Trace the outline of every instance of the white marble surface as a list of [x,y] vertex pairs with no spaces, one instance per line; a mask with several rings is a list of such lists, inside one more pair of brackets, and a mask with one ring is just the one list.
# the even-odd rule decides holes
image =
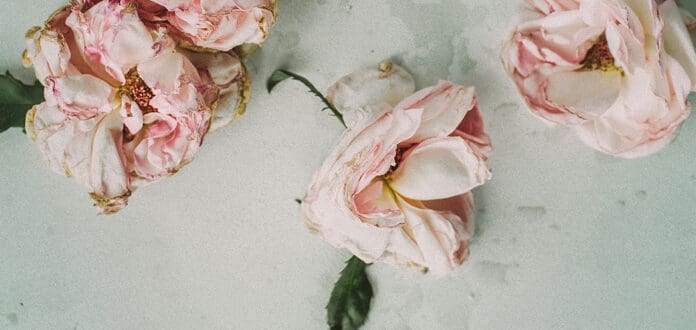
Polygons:
[[[526,112],[499,64],[498,52],[519,4],[509,0],[316,0],[280,0],[280,20],[265,46],[248,62],[255,82],[247,114],[228,129],[210,135],[196,160],[174,177],[138,191],[127,208],[116,216],[97,216],[81,186],[50,172],[27,137],[16,129],[0,135],[0,329],[326,329],[324,308],[337,275],[349,253],[333,248],[304,231],[294,199],[303,196],[310,177],[342,130],[338,121],[319,110],[323,106],[297,83],[283,83],[271,96],[264,91],[264,80],[280,65],[305,75],[323,89],[344,74],[391,58],[411,71],[422,88],[441,79],[477,86],[481,107],[496,149],[489,162],[495,174],[491,182],[475,191],[479,225],[469,260],[450,276],[440,279],[379,264],[368,268],[376,293],[366,329],[545,329],[690,328],[696,323],[696,117],[686,121],[677,140],[669,148],[651,158],[629,161],[610,158],[581,145],[570,130],[549,129]],[[31,77],[20,64],[24,30],[39,23],[65,0],[35,1],[4,0],[0,17],[0,69]]]

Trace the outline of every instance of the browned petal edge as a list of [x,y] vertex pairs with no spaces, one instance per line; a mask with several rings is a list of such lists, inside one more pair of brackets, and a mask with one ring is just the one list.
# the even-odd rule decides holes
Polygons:
[[384,79],[388,77],[392,72],[393,68],[393,63],[390,61],[385,61],[380,63],[378,68],[380,72],[379,79]]
[[[270,7],[266,8],[267,7],[262,7],[265,9],[271,11],[271,12],[273,16],[273,21],[271,25],[269,26],[269,30],[275,24],[278,18],[278,1],[276,0],[272,0]],[[265,27],[265,22],[266,20],[264,15],[257,23],[259,29],[263,35],[263,39],[262,43],[266,40],[270,31],[266,30]],[[254,52],[252,50],[252,52],[248,54],[250,55]]]
[[[36,143],[37,138],[36,133],[33,128],[36,114],[36,112],[38,109],[38,105],[34,105],[27,113],[25,119],[25,130],[27,135],[32,141]],[[64,173],[67,178],[72,177],[72,174],[66,164],[63,165],[65,173]],[[50,168],[51,166],[50,161],[44,155],[44,161]]]
[[175,39],[176,41],[177,39],[177,46],[190,51],[202,53],[217,53],[222,52],[222,51],[215,49],[199,46],[195,45],[195,44],[188,40],[186,40],[176,35],[173,35]]
[[[234,112],[235,114],[233,119],[228,123],[224,125],[217,128],[216,130],[220,130],[229,126],[236,120],[233,120],[245,114],[247,105],[251,95],[251,87],[252,83],[246,67],[242,61],[239,61],[242,67],[243,77],[242,81],[242,85],[237,96],[240,100]],[[211,113],[213,117],[219,105],[219,97],[211,106]],[[209,125],[212,125],[212,116]]]
[[72,9],[72,5],[68,5],[61,7],[53,12],[44,23],[45,28],[48,29],[52,28],[51,23],[51,22],[55,17],[56,16],[61,13],[65,10],[70,10]]
[[[108,208],[116,205],[116,201],[127,198],[131,196],[131,191],[127,191],[126,193],[120,196],[112,198],[103,197],[93,192],[89,193],[89,195],[95,202],[94,206],[98,207],[101,209],[108,209]],[[110,211],[104,213],[106,214],[114,214],[118,212],[118,210],[114,211]],[[127,206],[127,199],[125,203]]]
[[251,87],[252,83],[251,78],[248,73],[248,71],[246,67],[242,61],[240,62],[242,66],[242,70],[244,75],[243,85],[239,93],[239,96],[241,99],[239,104],[235,110],[236,117],[242,116],[246,111],[247,104],[250,98],[251,94]]
[[[38,105],[34,105],[27,113],[25,119],[25,129],[27,133],[27,135],[32,141],[36,142],[37,137],[33,128],[35,119],[36,112],[38,108]],[[26,130],[26,127],[32,127],[32,129]]]
[[271,10],[274,16],[274,20],[277,20],[278,16],[278,1],[276,0],[272,0],[271,8],[268,9]]
[[686,23],[687,29],[691,32],[696,32],[696,20],[695,20],[691,22],[690,21],[687,25]]
[[260,45],[252,43],[245,43],[234,48],[233,50],[240,58],[241,59],[245,59],[253,55],[260,46]]
[[[24,49],[21,56],[22,58],[22,64],[27,68],[32,66],[33,64],[31,59],[29,58],[27,49]],[[31,28],[25,33],[25,39],[29,39],[34,37],[34,35],[42,30],[43,29],[39,26],[35,26]],[[38,47],[38,44],[40,40],[37,39],[35,42],[36,46],[34,47]]]
[[[69,10],[73,7],[69,5],[67,6],[63,6],[56,10],[46,19],[44,23],[44,27],[36,26],[30,28],[25,34],[25,39],[33,38],[35,34],[43,30],[49,30],[52,28],[51,23],[54,18],[59,14],[66,10]],[[32,66],[32,61],[28,56],[26,48],[22,53],[22,62],[25,67],[29,67]],[[40,42],[40,38],[35,41],[37,45],[36,47],[38,48],[38,43]]]

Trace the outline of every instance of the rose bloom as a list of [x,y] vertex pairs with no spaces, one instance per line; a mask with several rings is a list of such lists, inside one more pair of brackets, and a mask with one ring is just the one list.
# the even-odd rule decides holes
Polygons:
[[[175,173],[193,159],[211,125],[211,118],[218,117],[223,124],[236,115],[235,111],[216,112],[215,107],[221,102],[232,104],[238,113],[243,111],[245,100],[245,70],[237,58],[226,53],[199,55],[194,63],[187,57],[188,53],[176,50],[173,41],[160,30],[151,32],[139,19],[133,3],[128,1],[106,1],[88,4],[77,1],[55,13],[47,22],[44,28],[33,28],[27,33],[25,63],[34,65],[37,79],[44,84],[45,102],[28,111],[26,129],[28,134],[36,143],[51,169],[74,179],[86,187],[102,213],[113,213],[124,207],[131,193],[139,187]],[[231,94],[220,96],[221,90]]]
[[191,46],[223,51],[227,51],[237,46],[248,44],[262,44],[276,20],[275,16],[277,5],[276,0],[198,0],[194,1],[186,0],[138,0],[141,16],[149,22],[162,25],[168,27],[172,34]]
[[654,0],[527,0],[534,12],[518,26],[501,54],[504,65],[532,113],[549,122],[573,126],[583,142],[600,151],[624,158],[642,157],[656,152],[671,142],[681,122],[689,115],[691,106],[687,100],[688,92],[696,90],[696,54],[680,12],[673,0],[665,1],[658,6]]
[[472,189],[484,183],[491,175],[486,163],[486,156],[491,150],[490,140],[485,132],[474,89],[444,81],[415,93],[414,81],[411,75],[397,65],[385,63],[377,70],[358,71],[341,79],[329,89],[328,98],[344,115],[348,127],[312,180],[308,194],[302,205],[305,222],[311,231],[336,247],[345,248],[367,263],[378,262],[424,268],[438,274],[446,273],[463,262],[468,255],[468,243],[473,233],[474,217]]

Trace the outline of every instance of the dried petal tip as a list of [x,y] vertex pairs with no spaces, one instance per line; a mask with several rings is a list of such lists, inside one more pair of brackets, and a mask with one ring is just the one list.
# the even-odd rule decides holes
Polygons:
[[122,209],[127,206],[128,201],[128,197],[132,194],[129,192],[121,196],[113,198],[109,198],[100,196],[95,193],[89,193],[90,196],[95,202],[94,206],[100,209],[99,214],[112,214],[116,213]]
[[386,61],[379,64],[380,78],[384,78],[386,77],[392,72],[393,68],[393,63],[389,61]]

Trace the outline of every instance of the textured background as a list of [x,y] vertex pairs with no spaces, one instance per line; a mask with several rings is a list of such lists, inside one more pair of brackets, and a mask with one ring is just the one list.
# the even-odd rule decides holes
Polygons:
[[[583,146],[570,130],[548,128],[527,113],[503,72],[497,56],[519,4],[515,1],[399,0],[379,1],[357,0],[280,0],[280,19],[263,48],[248,63],[255,82],[247,114],[229,128],[209,135],[197,159],[176,176],[138,191],[127,208],[116,216],[97,216],[86,193],[78,185],[49,171],[26,136],[16,129],[0,134],[0,328],[49,329],[228,328],[325,329],[325,309],[332,286],[349,253],[334,249],[305,231],[294,199],[303,196],[311,175],[342,131],[339,122],[319,110],[323,106],[298,83],[283,83],[269,97],[263,83],[275,67],[283,66],[309,77],[321,90],[346,73],[391,59],[413,72],[421,88],[443,79],[476,86],[485,120],[496,149],[489,162],[495,174],[489,183],[475,191],[479,224],[468,261],[448,277],[438,279],[413,271],[375,265],[368,269],[376,291],[367,329],[393,329],[688,328],[696,324],[696,118],[688,119],[675,143],[652,158],[628,161],[611,158]],[[38,24],[65,0],[35,1],[4,0],[0,21],[0,69],[32,77],[20,64],[24,30]]]

